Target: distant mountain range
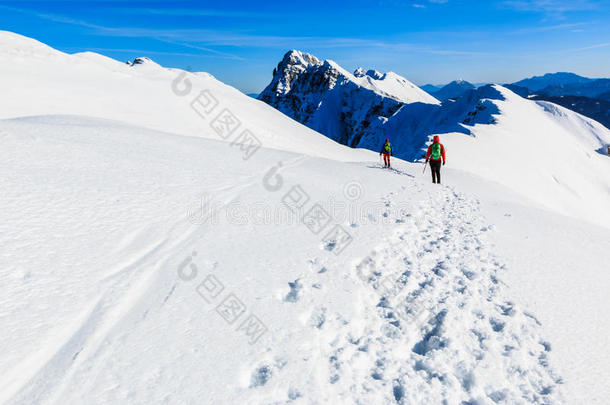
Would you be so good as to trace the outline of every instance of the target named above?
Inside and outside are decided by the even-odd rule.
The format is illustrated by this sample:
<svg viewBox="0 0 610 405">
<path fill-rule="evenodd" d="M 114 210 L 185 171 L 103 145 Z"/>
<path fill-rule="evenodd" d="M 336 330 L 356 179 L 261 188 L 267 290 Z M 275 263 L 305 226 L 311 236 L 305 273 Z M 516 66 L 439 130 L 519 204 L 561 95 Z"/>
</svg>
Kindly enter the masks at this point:
<svg viewBox="0 0 610 405">
<path fill-rule="evenodd" d="M 511 83 L 516 86 L 527 88 L 533 91 L 540 91 L 550 86 L 579 85 L 590 83 L 594 80 L 571 73 L 565 72 L 559 72 L 557 73 L 548 73 L 542 76 L 536 76 L 518 81 L 519 82 Z"/>
<path fill-rule="evenodd" d="M 437 85 L 427 84 L 419 87 L 430 94 L 434 93 L 442 89 L 443 85 Z"/>
<path fill-rule="evenodd" d="M 431 94 L 437 99 L 442 101 L 450 99 L 455 99 L 476 88 L 476 86 L 466 81 L 460 79 L 452 82 L 443 87 L 439 90 Z"/>
<path fill-rule="evenodd" d="M 598 79 L 590 82 L 579 84 L 580 83 L 560 84 L 548 86 L 541 90 L 537 91 L 538 93 L 550 96 L 562 96 L 571 95 L 602 99 L 610 102 L 610 79 Z"/>
<path fill-rule="evenodd" d="M 596 79 L 588 78 L 571 73 L 561 72 L 546 75 L 542 76 L 537 76 L 512 83 L 512 86 L 529 89 L 532 92 L 542 96 L 556 97 L 563 96 L 579 96 L 600 99 L 610 101 L 610 79 Z"/>
<path fill-rule="evenodd" d="M 566 72 L 550 73 L 541 76 L 536 76 L 518 81 L 504 86 L 525 98 L 552 102 L 591 118 L 610 128 L 610 79 L 593 79 Z M 451 99 L 456 99 L 466 94 L 471 90 L 480 86 L 462 80 L 458 80 L 444 86 L 428 85 L 420 87 L 439 100 L 444 101 Z"/>
<path fill-rule="evenodd" d="M 584 77 L 571 73 L 560 72 L 522 80 L 505 86 L 521 96 L 536 100 L 549 101 L 596 120 L 610 129 L 610 79 L 593 79 Z"/>
<path fill-rule="evenodd" d="M 440 101 L 444 101 L 457 98 L 462 96 L 471 90 L 479 88 L 489 84 L 490 83 L 471 83 L 462 79 L 459 79 L 445 85 L 437 85 L 427 84 L 419 87 Z"/>
</svg>

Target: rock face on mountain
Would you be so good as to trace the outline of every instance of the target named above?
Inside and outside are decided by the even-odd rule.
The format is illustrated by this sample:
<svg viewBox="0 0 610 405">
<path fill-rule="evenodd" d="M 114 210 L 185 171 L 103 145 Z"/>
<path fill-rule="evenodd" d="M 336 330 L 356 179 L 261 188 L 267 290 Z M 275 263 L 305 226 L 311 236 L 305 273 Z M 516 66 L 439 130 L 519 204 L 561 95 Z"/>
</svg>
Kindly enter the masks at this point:
<svg viewBox="0 0 610 405">
<path fill-rule="evenodd" d="M 392 72 L 385 73 L 359 68 L 353 74 L 348 72 L 332 61 L 326 60 L 322 61 L 312 55 L 294 50 L 287 53 L 274 71 L 273 79 L 267 88 L 258 96 L 263 101 L 303 124 L 343 144 L 353 147 L 370 147 L 379 143 L 384 134 L 379 131 L 380 125 L 406 105 L 421 104 L 433 106 L 439 104 L 438 100 L 423 91 L 407 80 Z"/>
</svg>

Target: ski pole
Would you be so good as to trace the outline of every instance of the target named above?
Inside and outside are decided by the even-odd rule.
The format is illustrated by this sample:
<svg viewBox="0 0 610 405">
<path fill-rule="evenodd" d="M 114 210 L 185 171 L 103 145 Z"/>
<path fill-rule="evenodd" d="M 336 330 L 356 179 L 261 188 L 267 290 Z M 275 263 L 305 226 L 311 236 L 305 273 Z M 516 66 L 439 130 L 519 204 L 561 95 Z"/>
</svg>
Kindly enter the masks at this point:
<svg viewBox="0 0 610 405">
<path fill-rule="evenodd" d="M 424 166 L 423 173 L 425 173 L 426 167 L 428 162 L 426 159 Z"/>
</svg>

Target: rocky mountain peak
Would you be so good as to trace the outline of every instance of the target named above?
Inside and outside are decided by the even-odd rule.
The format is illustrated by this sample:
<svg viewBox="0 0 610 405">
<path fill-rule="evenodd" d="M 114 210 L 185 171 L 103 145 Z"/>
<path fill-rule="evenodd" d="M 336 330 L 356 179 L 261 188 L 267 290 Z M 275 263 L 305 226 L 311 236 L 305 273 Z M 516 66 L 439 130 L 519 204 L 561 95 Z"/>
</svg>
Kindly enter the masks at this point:
<svg viewBox="0 0 610 405">
<path fill-rule="evenodd" d="M 376 80 L 383 80 L 385 76 L 386 75 L 382 73 L 372 69 L 366 72 L 366 75 Z"/>
<path fill-rule="evenodd" d="M 303 52 L 296 50 L 290 50 L 284 55 L 283 59 L 280 63 L 280 65 L 289 66 L 300 66 L 307 67 L 312 65 L 316 65 L 320 64 L 320 60 L 313 55 Z"/>
</svg>

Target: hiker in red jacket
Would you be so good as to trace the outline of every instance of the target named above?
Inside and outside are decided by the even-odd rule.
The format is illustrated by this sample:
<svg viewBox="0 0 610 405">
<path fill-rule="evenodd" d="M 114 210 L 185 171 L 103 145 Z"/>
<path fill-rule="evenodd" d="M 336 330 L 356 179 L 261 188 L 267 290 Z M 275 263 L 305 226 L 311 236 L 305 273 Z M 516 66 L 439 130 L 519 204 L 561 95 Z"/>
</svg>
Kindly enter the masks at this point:
<svg viewBox="0 0 610 405">
<path fill-rule="evenodd" d="M 433 183 L 440 184 L 441 180 L 440 172 L 441 168 L 441 164 L 445 166 L 445 148 L 440 142 L 439 136 L 434 136 L 432 144 L 428 148 L 426 156 L 426 164 L 429 160 L 432 174 L 432 179 Z"/>
</svg>

